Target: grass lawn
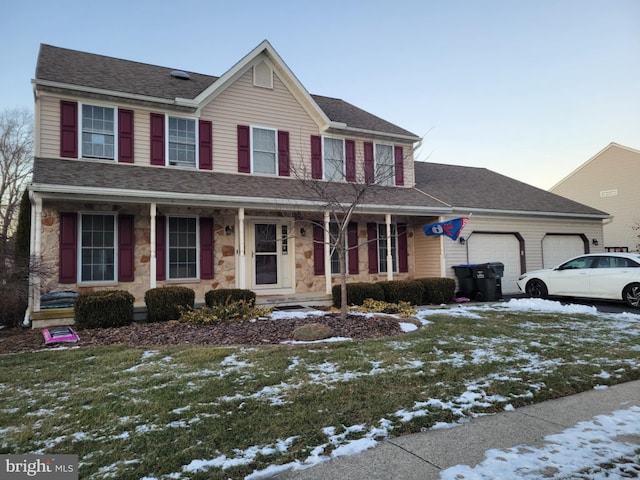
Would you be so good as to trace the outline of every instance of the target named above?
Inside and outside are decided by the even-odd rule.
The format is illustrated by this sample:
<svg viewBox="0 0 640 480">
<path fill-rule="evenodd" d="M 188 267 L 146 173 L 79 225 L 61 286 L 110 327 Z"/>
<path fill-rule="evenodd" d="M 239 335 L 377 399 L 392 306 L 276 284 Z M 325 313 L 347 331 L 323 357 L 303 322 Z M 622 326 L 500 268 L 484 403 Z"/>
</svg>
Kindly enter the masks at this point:
<svg viewBox="0 0 640 480">
<path fill-rule="evenodd" d="M 640 379 L 640 321 L 638 316 L 612 316 L 519 312 L 499 309 L 447 311 L 422 317 L 430 323 L 418 331 L 387 339 L 313 345 L 222 348 L 185 346 L 148 349 L 119 346 L 70 349 L 0 356 L 0 453 L 79 454 L 80 478 L 155 479 L 215 479 L 242 478 L 271 466 L 340 455 L 344 449 L 367 448 L 387 436 L 399 435 L 468 418 L 616 383 Z"/>
</svg>

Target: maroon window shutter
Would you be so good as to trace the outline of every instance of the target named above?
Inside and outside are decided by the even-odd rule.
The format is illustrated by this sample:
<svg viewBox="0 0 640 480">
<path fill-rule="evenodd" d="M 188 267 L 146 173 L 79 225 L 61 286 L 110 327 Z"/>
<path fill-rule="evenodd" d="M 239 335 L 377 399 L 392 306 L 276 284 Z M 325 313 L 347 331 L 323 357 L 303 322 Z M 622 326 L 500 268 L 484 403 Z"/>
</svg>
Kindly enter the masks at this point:
<svg viewBox="0 0 640 480">
<path fill-rule="evenodd" d="M 322 168 L 322 140 L 320 136 L 311 135 L 311 157 L 312 179 L 322 179 L 323 175 Z"/>
<path fill-rule="evenodd" d="M 156 280 L 165 280 L 166 276 L 166 217 L 162 216 L 157 216 L 156 219 Z"/>
<path fill-rule="evenodd" d="M 134 224 L 134 215 L 118 215 L 118 282 L 130 282 L 134 281 L 135 273 L 135 247 Z"/>
<path fill-rule="evenodd" d="M 133 110 L 122 109 L 118 109 L 118 162 L 125 163 L 134 163 L 134 114 Z"/>
<path fill-rule="evenodd" d="M 213 165 L 212 156 L 212 122 L 207 120 L 199 120 L 199 168 L 202 170 L 212 170 Z"/>
<path fill-rule="evenodd" d="M 214 226 L 212 218 L 206 218 L 202 217 L 200 220 L 200 279 L 214 279 L 214 235 L 213 228 Z"/>
<path fill-rule="evenodd" d="M 77 102 L 61 101 L 60 104 L 60 157 L 77 158 L 78 154 L 78 106 Z"/>
<path fill-rule="evenodd" d="M 373 143 L 369 142 L 364 142 L 364 165 L 365 183 L 369 184 L 374 183 L 375 179 L 374 170 L 374 152 Z"/>
<path fill-rule="evenodd" d="M 278 131 L 278 172 L 279 176 L 290 176 L 290 164 L 289 141 L 289 132 L 285 131 Z"/>
<path fill-rule="evenodd" d="M 355 148 L 355 141 L 351 140 L 345 140 L 346 160 L 346 180 L 350 182 L 356 182 L 356 171 Z"/>
<path fill-rule="evenodd" d="M 378 273 L 378 246 L 377 242 L 378 230 L 376 223 L 367 223 L 368 249 L 369 273 L 372 274 Z"/>
<path fill-rule="evenodd" d="M 238 157 L 238 172 L 243 173 L 250 173 L 251 164 L 250 163 L 250 126 L 238 125 L 237 128 Z"/>
<path fill-rule="evenodd" d="M 313 238 L 314 242 L 313 245 L 314 267 L 314 275 L 325 275 L 324 262 L 324 229 L 318 225 L 314 225 L 313 230 Z"/>
<path fill-rule="evenodd" d="M 356 222 L 349 222 L 347 229 L 347 235 L 348 257 L 348 270 L 349 274 L 359 274 L 359 263 L 358 240 L 358 226 Z"/>
<path fill-rule="evenodd" d="M 59 283 L 76 283 L 77 279 L 77 213 L 60 213 L 59 248 Z"/>
<path fill-rule="evenodd" d="M 398 256 L 398 266 L 399 272 L 403 273 L 408 272 L 408 247 L 407 232 L 407 228 L 406 224 L 397 224 L 397 234 Z"/>
<path fill-rule="evenodd" d="M 403 146 L 395 146 L 394 149 L 395 173 L 395 184 L 399 186 L 404 186 L 404 178 L 403 155 Z"/>
<path fill-rule="evenodd" d="M 165 166 L 165 116 L 161 114 L 150 113 L 150 129 L 151 151 L 151 155 L 150 164 L 155 165 Z"/>
</svg>

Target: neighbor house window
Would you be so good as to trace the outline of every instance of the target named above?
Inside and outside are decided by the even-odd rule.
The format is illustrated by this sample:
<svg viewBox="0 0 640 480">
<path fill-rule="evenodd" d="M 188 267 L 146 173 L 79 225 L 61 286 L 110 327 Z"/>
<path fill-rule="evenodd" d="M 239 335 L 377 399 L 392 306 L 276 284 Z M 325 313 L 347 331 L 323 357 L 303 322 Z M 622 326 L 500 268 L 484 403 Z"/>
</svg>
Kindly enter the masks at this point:
<svg viewBox="0 0 640 480">
<path fill-rule="evenodd" d="M 385 273 L 388 271 L 387 256 L 387 243 L 386 224 L 378 224 L 378 249 L 379 271 L 381 273 Z M 396 224 L 391 224 L 391 246 L 392 272 L 398 272 L 397 230 Z"/>
<path fill-rule="evenodd" d="M 377 144 L 375 146 L 375 176 L 376 182 L 380 185 L 395 185 L 395 180 L 394 174 L 395 172 L 395 167 L 393 151 L 393 146 L 389 145 Z"/>
<path fill-rule="evenodd" d="M 168 117 L 168 157 L 169 165 L 192 167 L 196 167 L 196 123 L 195 119 L 191 119 L 174 117 Z"/>
<path fill-rule="evenodd" d="M 277 170 L 277 139 L 276 130 L 272 129 L 252 127 L 252 152 L 253 172 L 268 174 L 276 174 Z"/>
<path fill-rule="evenodd" d="M 340 139 L 330 138 L 325 137 L 323 143 L 323 149 L 324 179 L 327 180 L 340 181 L 345 179 L 345 159 L 344 140 Z"/>
<path fill-rule="evenodd" d="M 82 157 L 88 158 L 109 159 L 113 160 L 115 157 L 115 144 L 114 140 L 115 136 L 115 108 L 90 105 L 82 105 Z"/>
<path fill-rule="evenodd" d="M 197 219 L 194 217 L 168 217 L 168 251 L 169 279 L 194 279 L 198 277 L 197 266 L 198 251 L 197 232 Z"/>
<path fill-rule="evenodd" d="M 81 282 L 115 281 L 115 258 L 116 254 L 115 243 L 116 234 L 115 229 L 115 215 L 83 214 L 81 218 L 80 234 L 81 239 L 80 260 Z"/>
</svg>

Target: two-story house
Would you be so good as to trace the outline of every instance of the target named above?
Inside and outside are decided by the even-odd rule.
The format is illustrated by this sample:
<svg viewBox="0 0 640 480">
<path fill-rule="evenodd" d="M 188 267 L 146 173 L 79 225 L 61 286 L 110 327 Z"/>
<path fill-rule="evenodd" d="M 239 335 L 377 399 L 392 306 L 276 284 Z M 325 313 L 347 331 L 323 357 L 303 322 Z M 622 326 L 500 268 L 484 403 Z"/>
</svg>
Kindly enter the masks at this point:
<svg viewBox="0 0 640 480">
<path fill-rule="evenodd" d="M 450 265 L 472 261 L 506 261 L 505 274 L 514 276 L 541 263 L 543 237 L 579 236 L 588 250 L 591 238 L 601 238 L 604 213 L 485 170 L 414 162 L 413 154 L 420 137 L 342 100 L 309 94 L 271 45 L 265 40 L 220 77 L 212 76 L 42 45 L 33 82 L 35 96 L 36 146 L 32 186 L 32 255 L 41 260 L 42 268 L 31 277 L 32 292 L 28 314 L 38 319 L 41 292 L 119 288 L 130 291 L 141 308 L 147 289 L 176 284 L 193 288 L 200 302 L 208 290 L 218 288 L 246 288 L 256 291 L 259 301 L 324 303 L 337 280 L 339 262 L 330 242 L 335 230 L 334 215 L 357 203 L 345 234 L 349 282 L 454 275 Z M 452 243 L 422 234 L 424 225 L 473 213 L 461 242 Z M 526 262 L 526 250 L 533 252 L 531 265 Z"/>
</svg>

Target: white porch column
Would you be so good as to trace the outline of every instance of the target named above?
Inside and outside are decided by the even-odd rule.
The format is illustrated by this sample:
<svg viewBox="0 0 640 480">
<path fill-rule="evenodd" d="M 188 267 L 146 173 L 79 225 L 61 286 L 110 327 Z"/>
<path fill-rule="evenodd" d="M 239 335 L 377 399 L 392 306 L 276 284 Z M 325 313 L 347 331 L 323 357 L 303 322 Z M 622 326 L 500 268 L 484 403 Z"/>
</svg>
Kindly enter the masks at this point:
<svg viewBox="0 0 640 480">
<path fill-rule="evenodd" d="M 41 259 L 42 215 L 42 199 L 39 195 L 34 193 L 31 197 L 31 218 L 30 241 L 30 253 L 29 266 L 30 270 L 29 277 L 29 285 L 28 308 L 24 320 L 26 326 L 30 321 L 30 316 L 31 312 L 40 311 L 41 279 L 40 274 L 42 258 Z"/>
<path fill-rule="evenodd" d="M 156 288 L 156 203 L 151 203 L 150 206 L 150 265 L 149 272 L 150 276 L 149 283 L 150 289 Z"/>
<path fill-rule="evenodd" d="M 330 215 L 329 211 L 324 211 L 324 261 L 325 279 L 326 293 L 331 294 L 332 285 L 331 278 L 331 256 L 330 233 Z"/>
<path fill-rule="evenodd" d="M 386 231 L 386 244 L 387 254 L 386 258 L 387 270 L 387 280 L 389 281 L 393 280 L 393 259 L 391 247 L 392 247 L 391 234 L 391 217 L 390 213 L 385 215 Z"/>
<path fill-rule="evenodd" d="M 238 257 L 238 270 L 237 274 L 238 284 L 238 288 L 242 289 L 246 289 L 246 263 L 245 240 L 245 213 L 244 208 L 238 208 L 238 251 L 237 249 Z"/>
</svg>

